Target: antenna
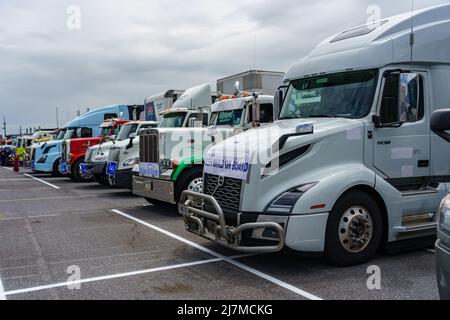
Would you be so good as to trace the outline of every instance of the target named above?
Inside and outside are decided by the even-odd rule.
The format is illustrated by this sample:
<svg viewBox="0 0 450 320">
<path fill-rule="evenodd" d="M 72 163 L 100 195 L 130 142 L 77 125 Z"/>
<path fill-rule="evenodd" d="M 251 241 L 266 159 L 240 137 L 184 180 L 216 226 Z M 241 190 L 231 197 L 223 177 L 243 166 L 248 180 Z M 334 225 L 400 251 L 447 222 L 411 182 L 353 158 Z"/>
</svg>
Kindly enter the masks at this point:
<svg viewBox="0 0 450 320">
<path fill-rule="evenodd" d="M 57 106 L 56 109 L 56 128 L 59 128 L 59 111 Z"/>
<path fill-rule="evenodd" d="M 6 129 L 7 129 L 6 125 L 7 125 L 6 121 L 6 117 L 4 115 L 3 123 L 3 127 L 4 137 L 6 140 Z"/>
<path fill-rule="evenodd" d="M 411 74 L 413 71 L 413 50 L 415 41 L 414 32 L 414 8 L 415 8 L 414 4 L 414 0 L 411 0 L 412 4 L 411 11 L 411 26 L 410 41 L 411 51 L 410 60 Z"/>
<path fill-rule="evenodd" d="M 253 70 L 256 70 L 256 41 L 257 37 L 256 39 L 256 33 L 254 36 L 254 40 L 253 55 Z"/>
</svg>

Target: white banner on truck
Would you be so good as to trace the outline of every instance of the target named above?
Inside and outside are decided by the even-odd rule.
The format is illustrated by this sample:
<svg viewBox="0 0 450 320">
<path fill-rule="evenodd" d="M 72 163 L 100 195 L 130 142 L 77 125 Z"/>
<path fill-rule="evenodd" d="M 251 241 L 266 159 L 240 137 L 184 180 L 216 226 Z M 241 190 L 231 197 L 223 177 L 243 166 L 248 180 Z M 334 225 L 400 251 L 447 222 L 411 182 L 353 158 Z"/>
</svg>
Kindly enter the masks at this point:
<svg viewBox="0 0 450 320">
<path fill-rule="evenodd" d="M 241 154 L 230 153 L 229 155 L 214 155 L 208 154 L 205 158 L 204 168 L 204 172 L 208 174 L 217 175 L 237 179 L 247 181 L 250 171 L 252 157 L 249 153 Z"/>
</svg>

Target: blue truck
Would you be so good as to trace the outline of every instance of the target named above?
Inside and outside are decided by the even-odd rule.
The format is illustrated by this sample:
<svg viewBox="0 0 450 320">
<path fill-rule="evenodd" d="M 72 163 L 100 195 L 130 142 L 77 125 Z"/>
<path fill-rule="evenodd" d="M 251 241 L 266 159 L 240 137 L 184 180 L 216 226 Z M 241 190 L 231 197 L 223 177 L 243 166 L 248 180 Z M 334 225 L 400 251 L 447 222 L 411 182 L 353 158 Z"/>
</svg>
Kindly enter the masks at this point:
<svg viewBox="0 0 450 320">
<path fill-rule="evenodd" d="M 114 118 L 131 120 L 138 117 L 143 110 L 143 106 L 125 105 L 113 105 L 95 109 L 75 118 L 64 126 L 55 140 L 47 142 L 38 147 L 33 157 L 33 171 L 37 173 L 50 173 L 55 176 L 59 176 L 60 174 L 58 169 L 61 157 L 61 144 L 66 139 L 97 137 L 101 135 L 101 128 L 99 127 L 105 120 Z"/>
</svg>

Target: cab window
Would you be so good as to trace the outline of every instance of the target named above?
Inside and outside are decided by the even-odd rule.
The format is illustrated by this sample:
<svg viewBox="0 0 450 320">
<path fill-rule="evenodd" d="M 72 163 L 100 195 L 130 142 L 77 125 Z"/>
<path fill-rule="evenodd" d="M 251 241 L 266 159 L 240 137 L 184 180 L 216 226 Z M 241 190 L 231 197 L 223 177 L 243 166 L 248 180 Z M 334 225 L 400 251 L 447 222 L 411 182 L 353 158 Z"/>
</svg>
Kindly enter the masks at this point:
<svg viewBox="0 0 450 320">
<path fill-rule="evenodd" d="M 381 123 L 387 124 L 399 122 L 398 106 L 399 102 L 399 84 L 400 78 L 399 74 L 390 74 L 385 79 L 385 85 L 381 105 L 380 111 L 380 115 Z M 424 116 L 424 84 L 423 77 L 420 76 L 419 87 L 419 108 L 418 121 L 422 120 Z M 413 120 L 407 122 L 415 122 Z"/>
</svg>

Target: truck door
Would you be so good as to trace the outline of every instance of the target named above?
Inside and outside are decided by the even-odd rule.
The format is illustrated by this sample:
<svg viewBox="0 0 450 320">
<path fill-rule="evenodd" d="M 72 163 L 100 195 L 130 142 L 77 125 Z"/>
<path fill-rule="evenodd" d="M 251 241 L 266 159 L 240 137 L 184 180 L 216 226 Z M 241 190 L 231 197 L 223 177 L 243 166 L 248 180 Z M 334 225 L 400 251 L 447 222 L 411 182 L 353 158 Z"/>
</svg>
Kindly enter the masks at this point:
<svg viewBox="0 0 450 320">
<path fill-rule="evenodd" d="M 407 181 L 412 178 L 428 177 L 430 174 L 430 141 L 431 131 L 429 123 L 429 103 L 427 85 L 427 73 L 419 73 L 419 102 L 417 112 L 418 114 L 417 119 L 412 120 L 408 119 L 400 125 L 399 104 L 399 89 L 400 73 L 392 73 L 384 76 L 383 81 L 383 88 L 380 101 L 379 101 L 378 114 L 381 126 L 374 129 L 373 136 L 374 149 L 373 164 L 375 168 L 385 175 L 388 180 L 400 180 Z"/>
</svg>

